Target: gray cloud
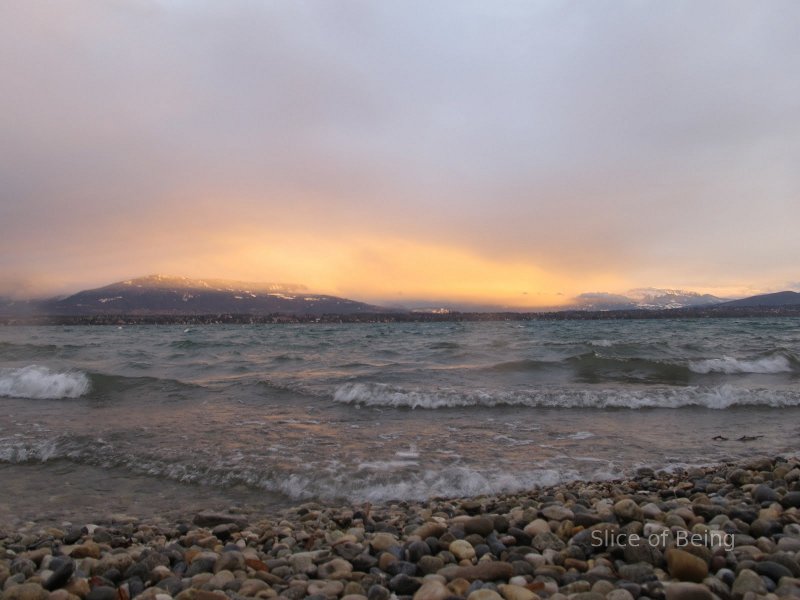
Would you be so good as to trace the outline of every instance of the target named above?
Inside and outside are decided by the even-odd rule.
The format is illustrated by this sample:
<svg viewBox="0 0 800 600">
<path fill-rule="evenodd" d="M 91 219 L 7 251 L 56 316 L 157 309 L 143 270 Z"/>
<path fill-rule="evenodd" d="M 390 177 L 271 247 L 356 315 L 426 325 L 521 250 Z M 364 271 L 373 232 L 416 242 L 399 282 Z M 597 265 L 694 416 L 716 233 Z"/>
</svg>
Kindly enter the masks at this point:
<svg viewBox="0 0 800 600">
<path fill-rule="evenodd" d="M 203 230 L 237 225 L 321 233 L 364 231 L 462 247 L 493 260 L 520 260 L 577 276 L 598 269 L 616 273 L 633 285 L 757 286 L 792 279 L 800 251 L 797 159 L 800 154 L 800 79 L 796 74 L 800 5 L 794 2 L 509 2 L 498 8 L 493 2 L 208 2 L 115 0 L 111 2 L 9 0 L 0 7 L 0 69 L 4 81 L 0 104 L 0 271 L 10 277 L 26 273 L 84 281 L 88 270 L 130 276 L 158 260 L 158 241 L 168 253 L 192 253 L 204 248 Z"/>
</svg>

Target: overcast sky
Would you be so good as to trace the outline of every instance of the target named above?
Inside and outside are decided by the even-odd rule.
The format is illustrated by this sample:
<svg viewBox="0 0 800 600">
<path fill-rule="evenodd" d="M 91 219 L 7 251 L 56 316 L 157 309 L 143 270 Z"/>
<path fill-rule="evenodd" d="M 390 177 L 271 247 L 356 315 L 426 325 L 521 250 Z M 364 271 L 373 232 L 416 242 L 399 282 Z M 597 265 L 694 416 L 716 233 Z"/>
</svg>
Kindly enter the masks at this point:
<svg viewBox="0 0 800 600">
<path fill-rule="evenodd" d="M 6 294 L 61 292 L 151 273 L 304 283 L 315 290 L 384 301 L 426 297 L 499 302 L 519 306 L 555 304 L 581 292 L 619 292 L 639 286 L 676 287 L 729 295 L 783 289 L 800 280 L 800 7 L 797 1 L 575 2 L 246 1 L 156 0 L 70 1 L 4 0 L 0 5 L 0 284 Z"/>
</svg>

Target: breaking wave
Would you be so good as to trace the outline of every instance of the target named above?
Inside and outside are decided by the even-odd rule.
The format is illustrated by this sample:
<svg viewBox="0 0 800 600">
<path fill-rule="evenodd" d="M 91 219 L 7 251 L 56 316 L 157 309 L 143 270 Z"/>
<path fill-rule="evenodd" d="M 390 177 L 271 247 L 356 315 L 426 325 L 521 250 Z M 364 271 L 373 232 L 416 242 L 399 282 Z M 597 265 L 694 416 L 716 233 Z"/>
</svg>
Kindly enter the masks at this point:
<svg viewBox="0 0 800 600">
<path fill-rule="evenodd" d="M 313 470 L 297 466 L 289 471 L 265 465 L 232 464 L 230 456 L 216 456 L 213 462 L 190 460 L 173 457 L 156 457 L 143 453 L 126 451 L 102 440 L 81 437 L 59 436 L 53 439 L 21 441 L 17 439 L 0 438 L 0 463 L 15 464 L 45 463 L 61 461 L 113 470 L 122 469 L 134 474 L 186 484 L 224 488 L 239 486 L 281 494 L 291 500 L 317 499 L 382 502 L 392 500 L 424 500 L 431 497 L 458 497 L 515 492 L 551 486 L 577 480 L 607 480 L 621 477 L 623 473 L 608 461 L 583 469 L 551 465 L 512 472 L 454 464 L 441 465 L 437 468 L 405 469 L 408 461 L 398 461 L 398 465 L 386 464 L 376 469 L 373 463 L 354 465 L 352 471 L 333 463 L 326 465 L 320 464 Z"/>
<path fill-rule="evenodd" d="M 775 355 L 753 360 L 744 360 L 726 356 L 721 358 L 698 361 L 690 363 L 689 367 L 694 373 L 706 374 L 714 372 L 728 374 L 746 373 L 761 374 L 769 374 L 787 372 L 792 372 L 793 368 L 789 358 L 783 355 Z"/>
<path fill-rule="evenodd" d="M 414 389 L 378 383 L 352 383 L 339 386 L 333 396 L 335 402 L 359 406 L 419 409 L 436 409 L 466 407 L 518 406 L 548 408 L 625 408 L 630 409 L 700 407 L 715 409 L 725 409 L 736 406 L 786 407 L 800 406 L 800 391 L 788 390 L 749 389 L 725 385 L 714 387 L 689 386 L 681 387 L 653 387 L 649 389 L 573 389 L 567 388 L 512 391 L 473 390 L 468 392 L 447 388 L 432 390 Z"/>
<path fill-rule="evenodd" d="M 89 377 L 85 373 L 78 371 L 55 371 L 39 365 L 30 365 L 22 368 L 0 369 L 0 396 L 7 397 L 31 399 L 52 399 L 77 398 L 89 392 L 91 385 Z"/>
</svg>

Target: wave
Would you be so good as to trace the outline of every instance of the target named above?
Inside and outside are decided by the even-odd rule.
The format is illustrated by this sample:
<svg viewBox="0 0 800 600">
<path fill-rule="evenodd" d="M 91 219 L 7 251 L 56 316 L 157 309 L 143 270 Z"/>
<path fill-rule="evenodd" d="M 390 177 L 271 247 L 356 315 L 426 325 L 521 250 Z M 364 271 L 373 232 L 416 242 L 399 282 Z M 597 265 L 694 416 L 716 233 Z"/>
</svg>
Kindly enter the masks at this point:
<svg viewBox="0 0 800 600">
<path fill-rule="evenodd" d="M 49 344 L 19 343 L 6 342 L 4 341 L 0 343 L 0 359 L 15 360 L 36 360 L 49 359 L 53 357 L 58 357 L 71 356 L 91 345 L 83 346 L 69 344 L 65 345 Z"/>
<path fill-rule="evenodd" d="M 501 362 L 487 366 L 473 367 L 472 370 L 492 374 L 541 373 L 566 373 L 576 381 L 586 383 L 595 383 L 604 381 L 641 382 L 672 384 L 686 384 L 699 375 L 752 373 L 757 374 L 775 374 L 795 371 L 800 363 L 792 354 L 782 353 L 751 360 L 738 359 L 726 356 L 719 358 L 686 362 L 674 359 L 670 360 L 653 358 L 608 356 L 593 351 L 557 359 L 549 360 L 526 359 Z"/>
<path fill-rule="evenodd" d="M 22 368 L 0 369 L 0 396 L 17 398 L 34 399 L 52 399 L 77 398 L 89 392 L 91 385 L 89 377 L 85 373 L 78 371 L 55 371 L 39 365 L 30 365 Z"/>
<path fill-rule="evenodd" d="M 736 374 L 742 373 L 765 374 L 792 372 L 793 368 L 790 359 L 780 354 L 752 360 L 744 360 L 726 356 L 720 358 L 691 362 L 689 368 L 692 372 L 703 374 L 713 373 Z"/>
<path fill-rule="evenodd" d="M 693 376 L 687 366 L 660 360 L 635 357 L 630 358 L 606 356 L 593 352 L 564 357 L 559 360 L 543 360 L 527 359 L 503 362 L 477 369 L 482 372 L 503 374 L 545 372 L 558 372 L 569 373 L 579 381 L 592 383 L 602 381 L 642 381 L 668 383 L 686 383 Z"/>
<path fill-rule="evenodd" d="M 424 500 L 431 497 L 459 497 L 516 492 L 555 485 L 581 479 L 601 480 L 617 478 L 621 476 L 612 463 L 604 463 L 587 470 L 542 467 L 510 473 L 492 469 L 480 469 L 456 464 L 416 470 L 413 460 L 363 462 L 348 470 L 332 464 L 325 468 L 310 470 L 299 466 L 286 470 L 231 461 L 231 457 L 218 457 L 212 463 L 149 456 L 144 454 L 121 452 L 108 443 L 87 438 L 73 439 L 63 436 L 57 439 L 21 442 L 17 439 L 0 438 L 0 462 L 15 464 L 45 463 L 63 461 L 109 469 L 122 469 L 134 474 L 163 479 L 185 484 L 224 488 L 238 486 L 282 494 L 292 500 L 307 500 L 311 499 L 383 502 L 393 500 Z"/>
<path fill-rule="evenodd" d="M 786 407 L 800 406 L 800 391 L 788 390 L 749 389 L 727 385 L 712 387 L 693 386 L 675 387 L 653 387 L 649 389 L 574 389 L 566 388 L 513 391 L 473 390 L 467 391 L 450 388 L 422 389 L 412 389 L 378 383 L 352 383 L 339 386 L 332 397 L 335 402 L 357 406 L 418 409 L 431 409 L 516 406 L 539 408 L 625 408 L 629 409 L 701 407 L 713 409 L 725 409 L 737 406 Z"/>
</svg>

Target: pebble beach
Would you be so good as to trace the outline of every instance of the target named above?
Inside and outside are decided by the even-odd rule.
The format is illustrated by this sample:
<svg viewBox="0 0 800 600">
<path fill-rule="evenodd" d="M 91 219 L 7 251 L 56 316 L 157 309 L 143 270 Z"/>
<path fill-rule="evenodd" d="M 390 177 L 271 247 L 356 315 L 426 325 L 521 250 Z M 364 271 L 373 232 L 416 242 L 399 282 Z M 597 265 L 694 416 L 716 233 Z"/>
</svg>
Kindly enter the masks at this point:
<svg viewBox="0 0 800 600">
<path fill-rule="evenodd" d="M 230 600 L 249 598 L 385 600 L 389 598 L 495 600 L 743 600 L 800 597 L 800 458 L 774 457 L 671 472 L 641 469 L 629 480 L 572 483 L 513 494 L 341 506 L 307 503 L 273 512 L 266 506 L 256 512 L 204 510 L 181 519 L 98 517 L 93 523 L 22 524 L 0 525 L 0 582 L 3 600 Z"/>
</svg>

